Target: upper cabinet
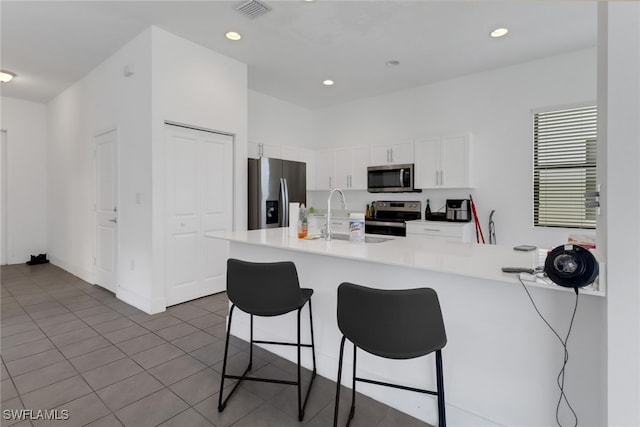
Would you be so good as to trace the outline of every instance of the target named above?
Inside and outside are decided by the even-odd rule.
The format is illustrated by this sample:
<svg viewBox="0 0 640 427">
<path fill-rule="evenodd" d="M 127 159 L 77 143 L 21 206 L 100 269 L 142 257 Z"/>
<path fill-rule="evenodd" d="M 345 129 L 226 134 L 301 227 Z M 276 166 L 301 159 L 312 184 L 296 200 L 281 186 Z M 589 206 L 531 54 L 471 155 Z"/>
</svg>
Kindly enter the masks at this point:
<svg viewBox="0 0 640 427">
<path fill-rule="evenodd" d="M 415 143 L 415 168 L 416 172 L 415 187 L 424 189 L 435 188 L 471 188 L 470 169 L 470 134 L 458 134 L 435 137 L 417 139 Z"/>
<path fill-rule="evenodd" d="M 369 154 L 369 146 L 358 146 L 333 150 L 333 172 L 334 182 L 332 182 L 332 187 L 338 187 L 342 189 L 366 190 L 367 186 L 367 167 L 370 161 Z"/>
<path fill-rule="evenodd" d="M 333 150 L 324 149 L 316 151 L 315 156 L 315 167 L 316 173 L 315 186 L 314 190 L 330 190 L 333 184 Z"/>
<path fill-rule="evenodd" d="M 370 145 L 370 165 L 373 166 L 391 164 L 397 164 L 414 163 L 414 143 L 410 140 L 407 140 L 389 144 Z"/>
<path fill-rule="evenodd" d="M 274 144 L 269 144 L 260 142 L 252 141 L 248 141 L 248 157 L 251 158 L 267 157 L 272 158 L 282 158 L 282 146 Z"/>
</svg>

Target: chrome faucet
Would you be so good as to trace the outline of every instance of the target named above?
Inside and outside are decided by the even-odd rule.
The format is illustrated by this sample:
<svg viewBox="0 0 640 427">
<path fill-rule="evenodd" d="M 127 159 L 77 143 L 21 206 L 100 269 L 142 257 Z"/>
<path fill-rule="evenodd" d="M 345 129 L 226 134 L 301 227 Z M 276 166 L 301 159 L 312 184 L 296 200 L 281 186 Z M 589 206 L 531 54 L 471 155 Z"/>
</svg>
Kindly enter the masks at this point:
<svg viewBox="0 0 640 427">
<path fill-rule="evenodd" d="M 337 192 L 341 195 L 342 205 L 344 210 L 348 209 L 347 208 L 346 200 L 343 191 L 336 187 L 331 190 L 328 198 L 327 205 L 328 206 L 327 211 L 327 218 L 326 229 L 325 240 L 330 241 L 332 240 L 331 221 L 331 200 L 334 193 Z"/>
</svg>

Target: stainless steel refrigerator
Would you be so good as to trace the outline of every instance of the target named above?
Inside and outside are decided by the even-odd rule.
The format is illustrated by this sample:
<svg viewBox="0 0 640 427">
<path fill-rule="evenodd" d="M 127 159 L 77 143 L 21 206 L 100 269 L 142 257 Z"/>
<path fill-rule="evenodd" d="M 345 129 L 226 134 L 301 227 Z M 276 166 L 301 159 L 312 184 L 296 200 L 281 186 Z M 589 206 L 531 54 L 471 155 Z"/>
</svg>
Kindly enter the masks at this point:
<svg viewBox="0 0 640 427">
<path fill-rule="evenodd" d="M 262 157 L 258 159 L 249 159 L 248 164 L 248 230 L 268 228 L 285 227 L 289 226 L 289 203 L 295 202 L 306 203 L 306 163 Z"/>
</svg>

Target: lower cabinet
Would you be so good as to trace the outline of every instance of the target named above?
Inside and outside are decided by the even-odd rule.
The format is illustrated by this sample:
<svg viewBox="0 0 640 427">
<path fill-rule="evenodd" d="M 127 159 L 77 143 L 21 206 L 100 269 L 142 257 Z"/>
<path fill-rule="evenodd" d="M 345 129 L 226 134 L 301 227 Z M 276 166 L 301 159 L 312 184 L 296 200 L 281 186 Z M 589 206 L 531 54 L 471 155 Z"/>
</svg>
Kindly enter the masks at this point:
<svg viewBox="0 0 640 427">
<path fill-rule="evenodd" d="M 406 230 L 407 236 L 418 236 L 430 238 L 435 238 L 466 243 L 472 242 L 475 229 L 473 222 L 463 223 L 458 223 L 439 221 L 408 221 Z"/>
</svg>

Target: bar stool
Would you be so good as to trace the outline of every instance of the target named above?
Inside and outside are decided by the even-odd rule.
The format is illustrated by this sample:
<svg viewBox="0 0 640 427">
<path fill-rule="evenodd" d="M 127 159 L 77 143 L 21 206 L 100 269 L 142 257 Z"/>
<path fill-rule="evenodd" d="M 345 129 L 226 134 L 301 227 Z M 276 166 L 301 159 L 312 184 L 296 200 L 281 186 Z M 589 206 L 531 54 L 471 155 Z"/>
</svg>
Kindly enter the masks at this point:
<svg viewBox="0 0 640 427">
<path fill-rule="evenodd" d="M 439 427 L 446 427 L 443 374 L 441 350 L 447 342 L 443 320 L 437 294 L 433 289 L 425 288 L 398 290 L 387 290 L 373 289 L 346 282 L 339 285 L 337 301 L 337 322 L 343 336 L 341 340 L 334 417 L 334 426 L 337 426 L 339 410 L 340 387 L 345 339 L 349 339 L 354 345 L 352 389 L 352 400 L 347 427 L 353 418 L 355 409 L 356 381 L 434 395 L 437 396 Z M 435 351 L 437 391 L 432 391 L 356 377 L 356 352 L 358 348 L 376 356 L 392 359 L 410 359 L 426 355 Z"/>
<path fill-rule="evenodd" d="M 316 375 L 316 365 L 311 302 L 312 289 L 300 288 L 296 268 L 293 262 L 256 263 L 233 259 L 229 259 L 227 263 L 227 296 L 232 303 L 229 313 L 229 319 L 225 347 L 222 375 L 220 387 L 218 411 L 222 412 L 226 406 L 227 402 L 243 380 L 266 382 L 291 385 L 297 385 L 298 398 L 299 420 L 302 421 L 310 390 Z M 252 369 L 253 343 L 293 346 L 297 346 L 297 381 L 252 377 L 247 375 Z M 249 360 L 248 366 L 242 375 L 231 375 L 226 373 L 229 342 L 233 312 L 236 307 L 250 315 L 250 337 Z M 253 339 L 253 316 L 271 317 L 285 314 L 297 310 L 297 343 L 257 340 Z M 301 392 L 301 347 L 312 348 L 313 370 L 311 379 L 303 403 Z M 311 344 L 301 344 L 300 323 L 301 310 L 308 301 L 311 338 Z M 238 380 L 226 399 L 222 401 L 225 378 Z"/>
</svg>

